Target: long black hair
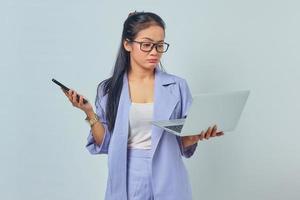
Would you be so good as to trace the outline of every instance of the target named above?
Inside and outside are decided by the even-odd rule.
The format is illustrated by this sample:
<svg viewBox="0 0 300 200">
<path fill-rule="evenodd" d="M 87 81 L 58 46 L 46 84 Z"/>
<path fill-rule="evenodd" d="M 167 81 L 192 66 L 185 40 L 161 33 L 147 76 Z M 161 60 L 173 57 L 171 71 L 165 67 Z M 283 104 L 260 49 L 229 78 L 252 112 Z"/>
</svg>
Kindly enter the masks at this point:
<svg viewBox="0 0 300 200">
<path fill-rule="evenodd" d="M 130 68 L 130 52 L 126 51 L 123 44 L 125 40 L 133 41 L 137 35 L 140 31 L 149 27 L 153 25 L 158 25 L 165 30 L 165 24 L 161 17 L 154 13 L 150 12 L 134 12 L 129 14 L 128 18 L 125 21 L 123 25 L 123 29 L 122 33 L 121 42 L 115 63 L 112 76 L 109 78 L 101 82 L 98 87 L 103 88 L 103 95 L 108 94 L 108 97 L 106 107 L 106 119 L 108 123 L 108 130 L 112 133 L 114 128 L 116 116 L 117 114 L 118 106 L 123 85 L 123 79 L 125 72 L 128 72 Z M 160 62 L 161 69 L 162 67 Z"/>
</svg>

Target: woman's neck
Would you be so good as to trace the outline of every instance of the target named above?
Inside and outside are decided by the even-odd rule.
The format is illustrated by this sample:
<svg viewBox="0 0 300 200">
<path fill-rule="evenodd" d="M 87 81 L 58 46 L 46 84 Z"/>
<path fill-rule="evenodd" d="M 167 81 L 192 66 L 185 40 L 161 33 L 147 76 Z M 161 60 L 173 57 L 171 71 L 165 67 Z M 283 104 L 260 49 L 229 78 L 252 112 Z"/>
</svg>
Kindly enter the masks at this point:
<svg viewBox="0 0 300 200">
<path fill-rule="evenodd" d="M 145 69 L 131 67 L 128 73 L 128 80 L 135 81 L 145 81 L 154 80 L 154 71 L 155 71 L 154 69 L 148 70 L 143 70 Z"/>
</svg>

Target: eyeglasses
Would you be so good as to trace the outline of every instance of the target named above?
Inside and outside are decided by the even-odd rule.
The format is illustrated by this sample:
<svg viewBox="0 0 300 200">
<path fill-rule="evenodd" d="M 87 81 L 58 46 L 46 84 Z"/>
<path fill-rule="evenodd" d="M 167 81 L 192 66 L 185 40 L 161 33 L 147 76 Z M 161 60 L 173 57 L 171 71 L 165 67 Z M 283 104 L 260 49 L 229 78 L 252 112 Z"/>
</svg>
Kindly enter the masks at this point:
<svg viewBox="0 0 300 200">
<path fill-rule="evenodd" d="M 160 53 L 164 53 L 168 50 L 169 44 L 165 42 L 155 43 L 149 42 L 145 42 L 133 41 L 133 40 L 130 42 L 134 42 L 140 44 L 140 50 L 146 52 L 151 52 L 155 46 L 157 52 Z"/>
</svg>

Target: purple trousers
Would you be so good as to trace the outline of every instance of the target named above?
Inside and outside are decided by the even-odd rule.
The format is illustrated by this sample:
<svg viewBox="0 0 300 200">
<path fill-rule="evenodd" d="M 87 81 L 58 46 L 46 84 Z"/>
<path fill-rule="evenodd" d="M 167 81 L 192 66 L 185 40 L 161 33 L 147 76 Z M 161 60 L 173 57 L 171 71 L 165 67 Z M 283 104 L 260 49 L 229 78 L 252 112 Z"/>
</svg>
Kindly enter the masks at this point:
<svg viewBox="0 0 300 200">
<path fill-rule="evenodd" d="M 152 171 L 151 166 L 151 150 L 137 149 L 128 149 L 127 156 L 127 188 L 128 200 L 154 200 L 152 186 L 151 175 Z"/>
</svg>

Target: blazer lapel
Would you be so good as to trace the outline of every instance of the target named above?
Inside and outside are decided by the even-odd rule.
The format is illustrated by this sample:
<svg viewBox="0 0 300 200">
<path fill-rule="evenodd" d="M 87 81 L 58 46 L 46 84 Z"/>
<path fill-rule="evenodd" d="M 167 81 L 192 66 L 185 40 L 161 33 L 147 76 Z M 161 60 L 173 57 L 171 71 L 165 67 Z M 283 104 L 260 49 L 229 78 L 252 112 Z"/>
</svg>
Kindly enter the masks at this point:
<svg viewBox="0 0 300 200">
<path fill-rule="evenodd" d="M 126 184 L 126 180 L 127 158 L 127 151 L 129 120 L 129 112 L 131 101 L 129 95 L 129 91 L 128 84 L 127 75 L 125 72 L 123 79 L 123 85 L 120 97 L 118 108 L 117 117 L 116 115 L 115 125 L 113 133 L 113 137 L 111 138 L 110 145 L 112 145 L 110 152 L 111 155 L 110 164 L 111 171 L 110 175 L 112 180 L 111 187 L 119 191 L 120 196 L 125 197 L 127 196 L 126 191 L 126 187 L 124 187 Z"/>
<path fill-rule="evenodd" d="M 170 88 L 169 88 L 171 84 L 175 84 L 175 81 L 167 74 L 161 71 L 160 69 L 156 68 L 155 70 L 154 103 L 154 110 L 153 119 L 154 121 L 159 120 L 166 120 L 170 119 L 170 117 L 173 111 L 179 100 L 177 96 L 171 92 Z M 164 130 L 160 128 L 153 125 L 152 128 L 152 152 L 154 156 L 154 154 Z"/>
</svg>

